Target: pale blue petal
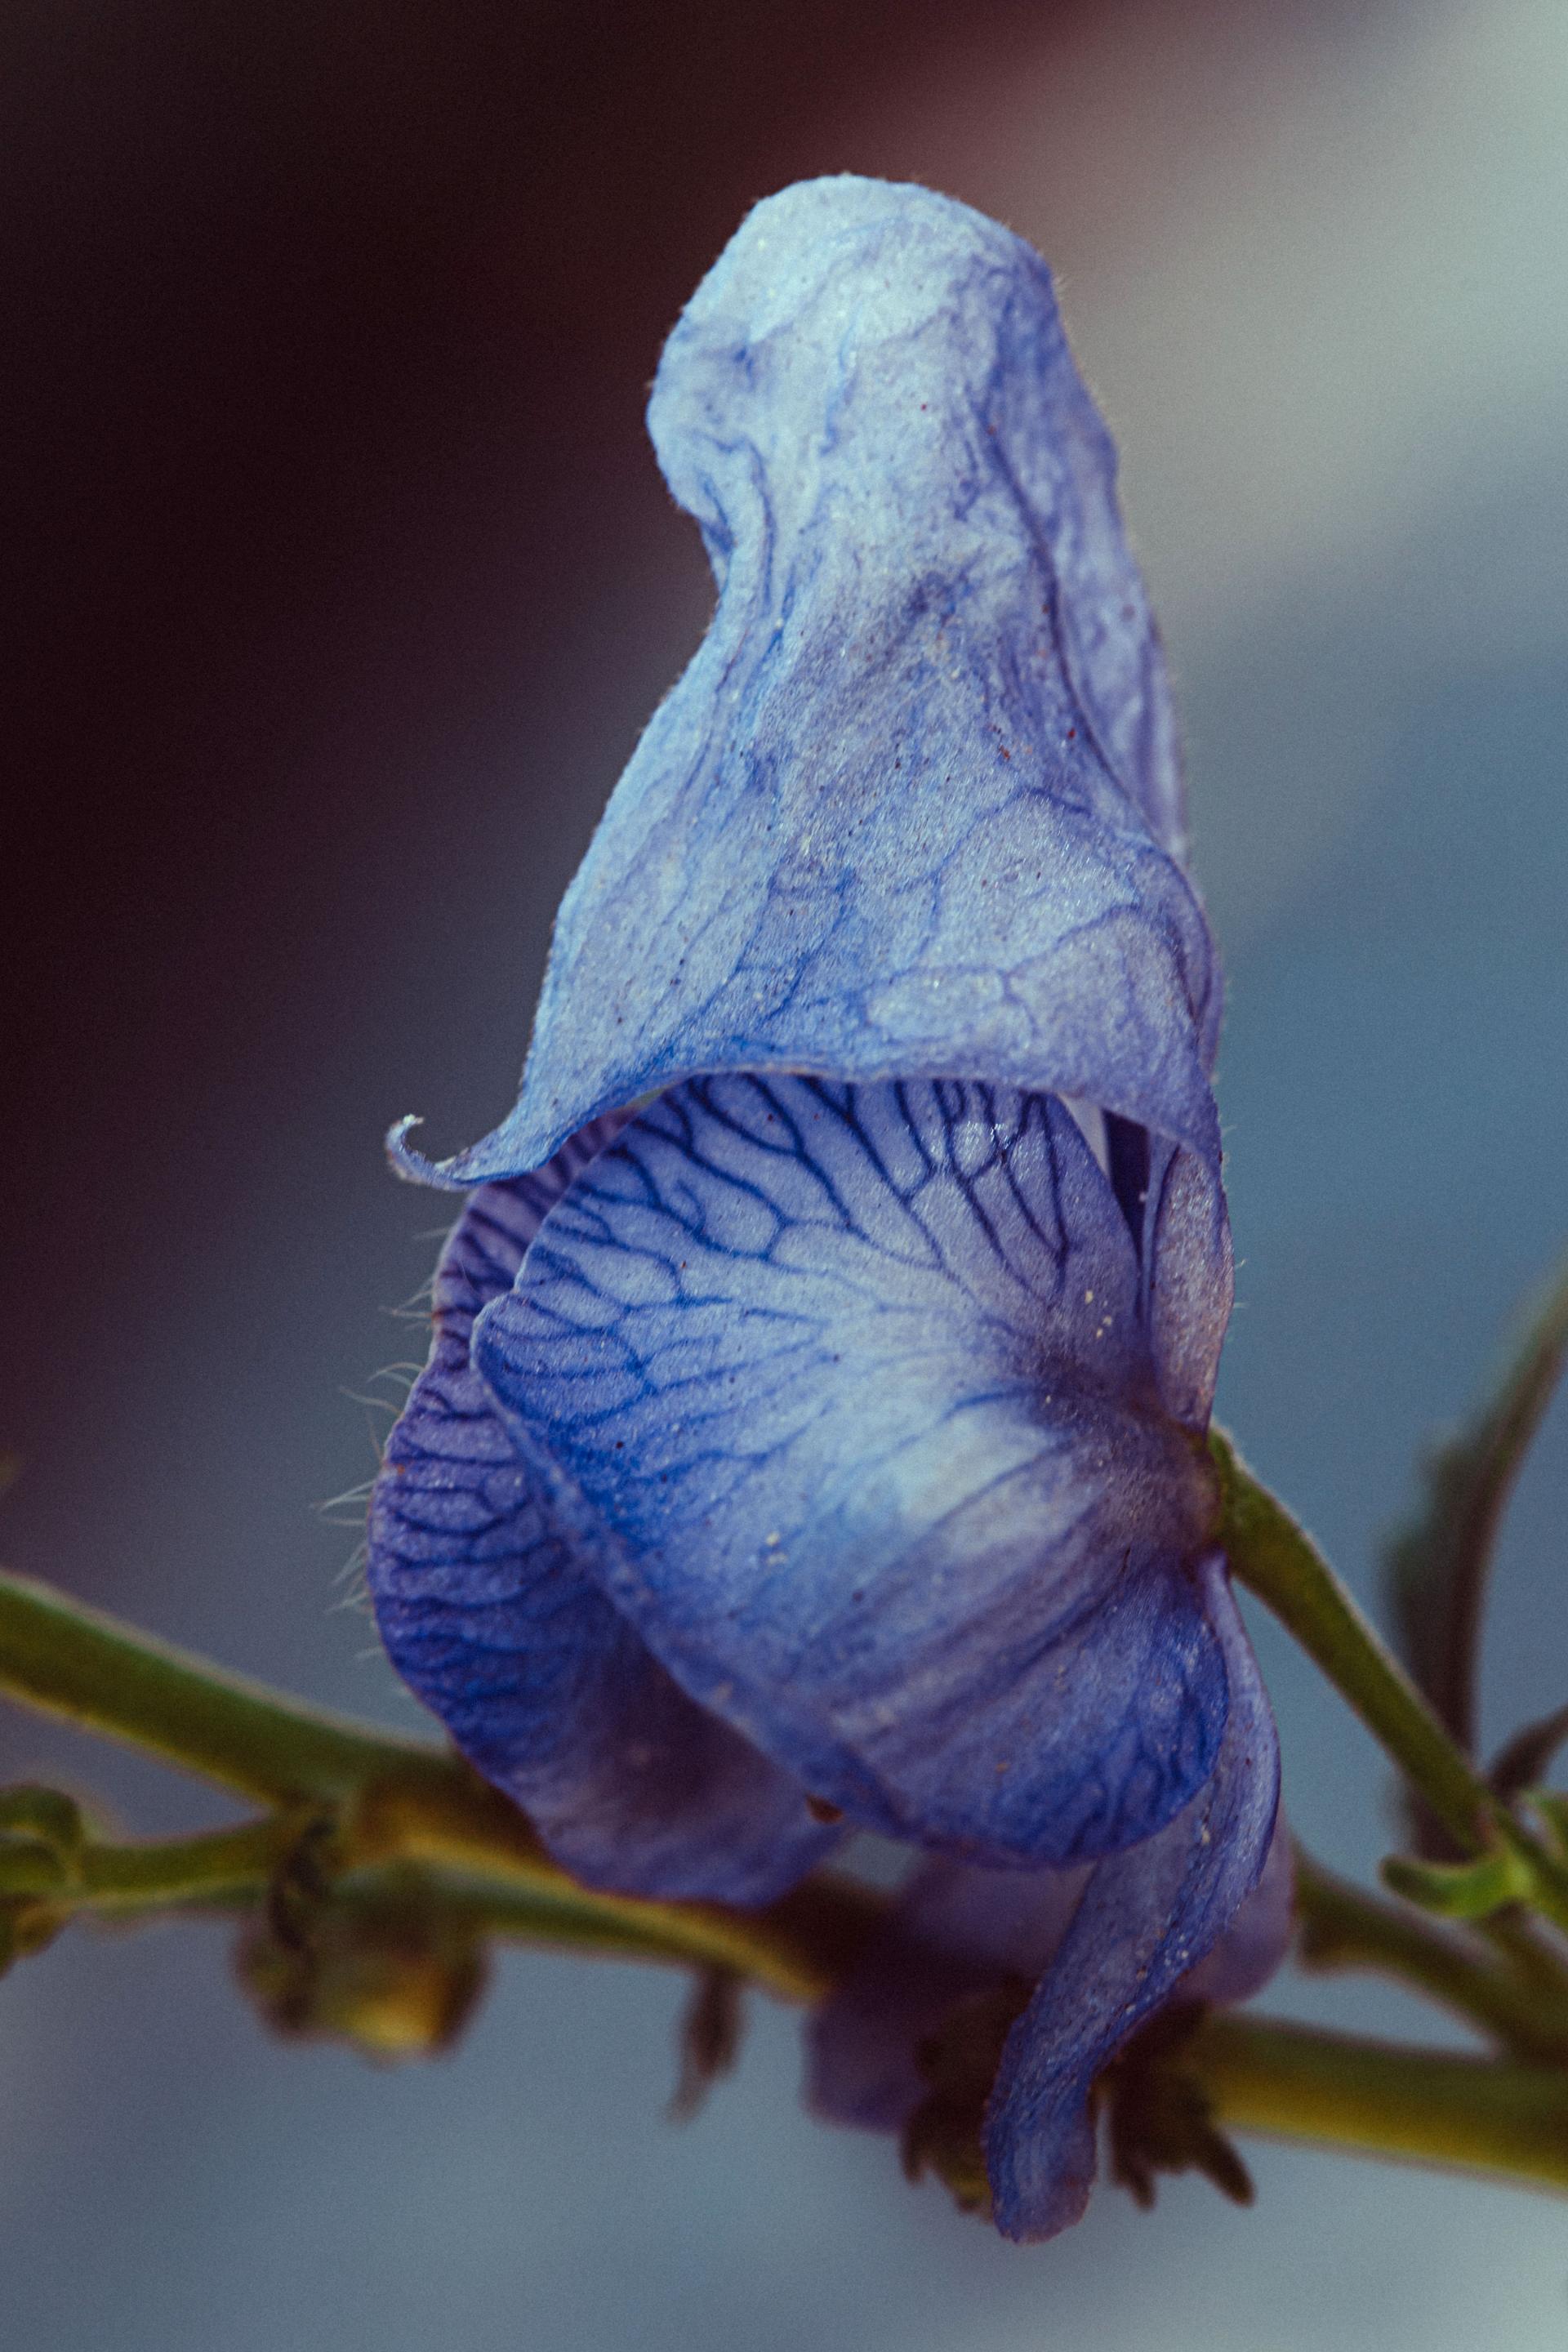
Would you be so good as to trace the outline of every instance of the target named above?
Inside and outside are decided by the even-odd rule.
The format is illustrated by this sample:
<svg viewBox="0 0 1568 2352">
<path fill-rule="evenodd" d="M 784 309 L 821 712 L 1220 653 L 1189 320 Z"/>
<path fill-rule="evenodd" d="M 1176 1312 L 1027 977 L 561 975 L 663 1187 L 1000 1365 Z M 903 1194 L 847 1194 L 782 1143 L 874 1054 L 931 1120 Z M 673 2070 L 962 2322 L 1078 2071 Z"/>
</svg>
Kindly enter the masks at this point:
<svg viewBox="0 0 1568 2352">
<path fill-rule="evenodd" d="M 1069 1114 L 1050 1099 L 955 1082 L 846 1087 L 809 1080 L 715 1077 L 661 1097 L 578 1179 L 548 1220 L 513 1291 L 479 1318 L 475 1360 L 522 1444 L 531 1445 L 586 1562 L 684 1687 L 858 1822 L 983 1860 L 1058 1864 L 1121 1850 L 1168 1822 L 1212 1770 L 1226 1715 L 1226 1667 L 1193 1580 L 1214 1518 L 1213 1482 L 1200 1443 L 1164 1417 L 1143 1317 L 1140 1261 L 1117 1200 Z"/>
<path fill-rule="evenodd" d="M 561 910 L 520 1105 L 487 1140 L 436 1166 L 397 1143 L 405 1171 L 467 1184 L 533 1168 L 588 1118 L 704 1070 L 797 1071 L 858 1081 L 951 1075 L 1081 1097 L 1186 1148 L 1217 1173 L 1220 1139 L 1209 1084 L 1221 1002 L 1218 966 L 1205 919 L 1179 866 L 1180 786 L 1163 662 L 1115 505 L 1113 447 L 1073 366 L 1043 262 L 1006 229 L 931 191 L 844 177 L 796 185 L 756 207 L 699 290 L 668 341 L 648 415 L 659 458 L 676 497 L 700 521 L 721 589 L 709 636 L 639 744 Z"/>
<path fill-rule="evenodd" d="M 1144 1307 L 1163 1405 L 1172 1417 L 1197 1432 L 1206 1429 L 1233 1300 L 1233 1257 L 1226 1202 L 1217 1171 L 1194 1153 L 1179 1147 L 1156 1147 L 1143 1252 Z"/>
<path fill-rule="evenodd" d="M 1149 1330 L 1162 1402 L 1172 1417 L 1196 1431 L 1206 1428 L 1233 1295 L 1233 1260 L 1226 1205 L 1218 1171 L 1203 1159 L 1097 1107 L 1073 1105 L 1117 1195 L 1138 1250 L 1141 1268 L 1140 1311 Z"/>
<path fill-rule="evenodd" d="M 395 1664 L 480 1770 L 526 1809 L 558 1859 L 586 1881 L 639 1893 L 760 1902 L 779 1892 L 819 1859 L 834 1837 L 809 1818 L 801 1788 L 680 1690 L 580 1564 L 537 1474 L 523 1465 L 468 1359 L 471 1325 L 480 1307 L 510 1285 L 546 1208 L 605 1134 L 578 1139 L 536 1177 L 476 1193 L 450 1239 L 437 1275 L 433 1353 L 392 1433 L 371 1510 L 369 1580 L 380 1630 Z"/>
<path fill-rule="evenodd" d="M 1217 1766 L 1203 1790 L 1158 1836 L 1098 1867 L 1040 1988 L 1008 2038 L 986 2126 L 986 2154 L 998 2225 L 1007 2236 L 1027 2240 L 1051 2236 L 1081 2217 L 1095 2174 L 1095 2139 L 1089 2103 L 1093 2081 L 1138 2027 L 1163 2004 L 1217 1943 L 1260 1878 L 1274 1827 L 1279 1792 L 1278 1745 L 1268 1703 L 1219 1559 L 1204 1571 L 1207 1608 L 1223 1643 L 1229 1678 L 1230 1711 Z"/>
</svg>

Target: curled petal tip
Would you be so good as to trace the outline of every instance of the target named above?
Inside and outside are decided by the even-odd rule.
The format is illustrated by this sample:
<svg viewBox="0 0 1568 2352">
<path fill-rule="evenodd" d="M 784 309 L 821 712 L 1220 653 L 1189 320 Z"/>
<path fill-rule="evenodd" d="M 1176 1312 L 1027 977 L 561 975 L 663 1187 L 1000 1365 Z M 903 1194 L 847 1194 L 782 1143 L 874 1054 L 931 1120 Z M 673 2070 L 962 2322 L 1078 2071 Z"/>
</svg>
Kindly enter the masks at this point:
<svg viewBox="0 0 1568 2352">
<path fill-rule="evenodd" d="M 408 1114 L 398 1119 L 388 1130 L 384 1141 L 385 1153 L 394 1173 L 405 1181 L 450 1191 L 460 1191 L 468 1188 L 450 1172 L 453 1163 L 435 1160 L 410 1146 L 406 1138 L 424 1121 L 419 1115 Z"/>
</svg>

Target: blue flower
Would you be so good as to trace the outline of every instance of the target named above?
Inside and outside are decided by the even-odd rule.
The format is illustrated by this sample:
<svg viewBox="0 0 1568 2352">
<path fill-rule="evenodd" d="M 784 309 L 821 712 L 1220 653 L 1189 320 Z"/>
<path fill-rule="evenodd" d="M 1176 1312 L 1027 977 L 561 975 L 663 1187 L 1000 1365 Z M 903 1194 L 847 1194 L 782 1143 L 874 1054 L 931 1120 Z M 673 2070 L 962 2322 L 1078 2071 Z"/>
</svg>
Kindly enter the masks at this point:
<svg viewBox="0 0 1568 2352">
<path fill-rule="evenodd" d="M 1115 506 L 1113 449 L 1071 362 L 1043 263 L 1007 231 L 928 191 L 844 178 L 797 185 L 756 208 L 689 304 L 664 354 L 648 415 L 662 468 L 705 535 L 720 593 L 707 638 L 643 737 L 562 908 L 519 1105 L 489 1138 L 439 1164 L 393 1138 L 404 1172 L 474 1192 L 437 1271 L 436 1349 L 392 1437 L 372 1513 L 371 1587 L 392 1657 L 480 1769 L 523 1803 L 569 1868 L 626 1890 L 760 1902 L 811 1867 L 846 1819 L 993 1870 L 1097 1866 L 1058 1959 L 1082 1998 L 1019 2028 L 1013 2135 L 993 2136 L 999 2219 L 1020 2232 L 1041 2226 L 1041 2115 L 1123 2038 L 1216 1940 L 1261 1871 L 1276 1806 L 1274 1734 L 1215 1547 L 1215 1494 L 1203 1441 L 1230 1301 L 1230 1257 L 1212 1082 L 1221 984 L 1209 929 L 1181 866 L 1181 787 L 1161 651 Z"/>
</svg>

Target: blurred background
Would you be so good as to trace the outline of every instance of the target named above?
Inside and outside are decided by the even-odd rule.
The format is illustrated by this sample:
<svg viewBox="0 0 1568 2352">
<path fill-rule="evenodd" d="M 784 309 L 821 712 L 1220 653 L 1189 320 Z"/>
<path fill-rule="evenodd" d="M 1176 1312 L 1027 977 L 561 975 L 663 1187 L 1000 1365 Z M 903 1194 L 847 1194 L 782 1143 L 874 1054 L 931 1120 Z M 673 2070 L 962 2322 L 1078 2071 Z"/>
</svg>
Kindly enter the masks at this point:
<svg viewBox="0 0 1568 2352">
<path fill-rule="evenodd" d="M 416 1724 L 352 1599 L 353 1513 L 321 1507 L 366 1477 L 417 1328 L 395 1316 L 426 1276 L 444 1204 L 388 1179 L 379 1136 L 406 1108 L 443 1150 L 482 1133 L 510 1101 L 553 907 L 646 714 L 697 642 L 709 596 L 696 531 L 669 506 L 640 426 L 662 334 L 748 205 L 790 178 L 840 168 L 929 182 L 1008 220 L 1053 261 L 1079 356 L 1124 446 L 1124 496 L 1175 661 L 1186 722 L 1199 871 L 1231 970 L 1221 1085 L 1242 1273 L 1221 1409 L 1369 1598 L 1377 1536 L 1407 1505 L 1415 1448 L 1470 1396 L 1511 1313 L 1567 1228 L 1568 11 L 1548 0 L 335 0 L 33 1 L 0 27 L 11 563 L 16 706 L 7 723 L 4 1442 L 25 1457 L 0 1532 L 4 1558 L 239 1665 L 393 1723 Z M 666 2124 L 677 1982 L 602 1965 L 514 1957 L 457 2055 L 403 2074 L 267 2042 L 231 1988 L 221 1935 L 195 1927 L 111 1941 L 76 1934 L 0 1987 L 0 2301 L 7 2341 L 33 2352 L 1557 2352 L 1568 2336 L 1568 2230 L 1544 2199 L 1255 2144 L 1256 2210 L 1179 2181 L 1147 2219 L 1109 2191 L 1070 2239 L 1020 2253 L 900 2180 L 889 2145 L 815 2128 L 796 2111 L 796 2024 L 761 2011 L 741 2074 L 690 2126 Z M 1568 1696 L 1568 1415 L 1556 1412 L 1510 1520 L 1486 1664 L 1489 1735 Z M 1295 1822 L 1329 1859 L 1369 1867 L 1389 1822 L 1378 1760 L 1336 1702 L 1264 1627 Z M 0 1709 L 0 1775 L 65 1774 L 148 1832 L 223 1818 L 204 1792 Z M 1378 1991 L 1285 1983 L 1275 2005 L 1404 2031 L 1426 2021 Z"/>
</svg>

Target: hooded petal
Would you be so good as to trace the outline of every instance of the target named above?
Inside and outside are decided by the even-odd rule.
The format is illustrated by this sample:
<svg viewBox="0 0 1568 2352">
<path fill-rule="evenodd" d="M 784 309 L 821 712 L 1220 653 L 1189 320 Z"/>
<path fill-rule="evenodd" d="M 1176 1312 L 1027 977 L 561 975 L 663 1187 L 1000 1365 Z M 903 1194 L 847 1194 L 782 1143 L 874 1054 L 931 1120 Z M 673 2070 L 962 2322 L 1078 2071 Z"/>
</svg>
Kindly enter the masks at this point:
<svg viewBox="0 0 1568 2352">
<path fill-rule="evenodd" d="M 610 1123 L 572 1143 L 537 1177 L 477 1192 L 451 1236 L 437 1272 L 433 1352 L 391 1436 L 371 1509 L 369 1580 L 381 1634 L 398 1670 L 484 1774 L 526 1808 L 559 1860 L 586 1880 L 632 1892 L 760 1902 L 794 1882 L 834 1841 L 807 1813 L 800 1787 L 680 1690 L 577 1559 L 541 1480 L 521 1459 L 468 1359 L 471 1327 L 480 1307 L 510 1286 L 549 1203 L 614 1129 Z"/>
<path fill-rule="evenodd" d="M 522 1444 L 531 1447 L 586 1563 L 689 1693 L 734 1723 L 816 1793 L 868 1827 L 1001 1864 L 1058 1864 L 1121 1850 L 1168 1822 L 1213 1769 L 1226 1711 L 1226 1668 L 1192 1573 L 1209 1539 L 1214 1498 L 1205 1457 L 1163 1413 L 1141 1307 L 1140 1263 L 1117 1200 L 1068 1112 L 1051 1099 L 953 1082 L 851 1087 L 793 1078 L 711 1077 L 676 1089 L 648 1108 L 579 1177 L 547 1221 L 513 1291 L 479 1318 L 475 1360 Z"/>
<path fill-rule="evenodd" d="M 1078 1096 L 1184 1146 L 1218 1172 L 1219 1135 L 1209 1084 L 1221 998 L 1217 963 L 1204 917 L 1179 867 L 1180 786 L 1163 662 L 1115 505 L 1113 448 L 1072 363 L 1044 264 L 1024 243 L 976 213 L 925 190 L 846 177 L 800 184 L 756 207 L 698 291 L 667 346 L 649 410 L 650 429 L 671 489 L 700 523 L 721 588 L 710 635 L 642 740 L 561 909 L 520 1105 L 488 1139 L 437 1167 L 401 1147 L 406 1171 L 462 1185 L 533 1168 L 590 1117 L 705 1070 L 805 1071 L 858 1082 L 965 1072 L 1000 1086 Z"/>
<path fill-rule="evenodd" d="M 1217 1767 L 1200 1794 L 1158 1835 L 1094 1870 L 1073 1920 L 1034 1999 L 1009 2034 L 988 2114 L 985 2147 L 998 2226 L 1010 2238 L 1049 2238 L 1081 2217 L 1094 2177 L 1095 2138 L 1089 2101 L 1094 2080 L 1125 2042 L 1211 1952 L 1261 1877 L 1274 1827 L 1279 1790 L 1278 1747 L 1271 1712 L 1220 1560 L 1204 1571 L 1209 1612 L 1224 1645 L 1230 1683 L 1230 1710 Z"/>
</svg>

